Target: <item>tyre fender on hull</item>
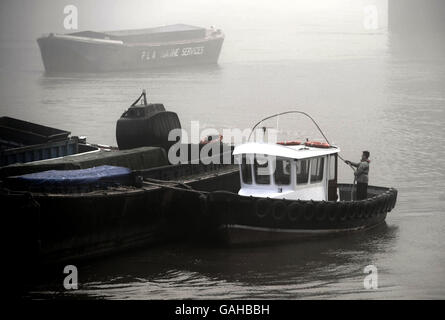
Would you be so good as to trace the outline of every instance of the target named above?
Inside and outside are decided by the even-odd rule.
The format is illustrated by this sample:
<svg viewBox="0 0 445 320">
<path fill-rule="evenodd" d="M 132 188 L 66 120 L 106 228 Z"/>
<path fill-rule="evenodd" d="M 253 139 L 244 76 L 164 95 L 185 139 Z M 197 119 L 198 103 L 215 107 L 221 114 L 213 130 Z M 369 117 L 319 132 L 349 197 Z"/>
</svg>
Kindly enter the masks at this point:
<svg viewBox="0 0 445 320">
<path fill-rule="evenodd" d="M 368 219 L 369 218 L 372 216 L 372 203 L 373 201 L 369 199 L 366 199 L 363 204 L 364 218 Z"/>
<path fill-rule="evenodd" d="M 287 217 L 289 221 L 293 222 L 297 222 L 301 219 L 304 214 L 304 210 L 305 208 L 304 204 L 300 201 L 298 201 L 289 204 L 286 210 Z"/>
<path fill-rule="evenodd" d="M 271 210 L 271 206 L 270 199 L 266 198 L 267 199 L 261 198 L 263 199 L 258 199 L 256 205 L 256 215 L 260 218 L 264 218 L 269 214 Z"/>
<path fill-rule="evenodd" d="M 391 197 L 391 193 L 388 191 L 386 191 L 384 195 L 385 196 L 384 213 L 386 213 L 390 211 L 391 204 L 392 200 Z"/>
<path fill-rule="evenodd" d="M 340 208 L 339 203 L 333 202 L 326 202 L 327 216 L 328 220 L 331 222 L 336 222 L 339 218 L 339 210 Z"/>
<path fill-rule="evenodd" d="M 393 193 L 393 201 L 391 206 L 393 207 L 391 208 L 392 210 L 395 206 L 397 199 L 398 192 L 397 189 L 392 189 Z"/>
<path fill-rule="evenodd" d="M 278 201 L 274 203 L 272 207 L 272 214 L 275 220 L 281 220 L 285 217 L 286 213 L 286 205 L 284 201 Z"/>
<path fill-rule="evenodd" d="M 385 205 L 386 201 L 385 196 L 382 194 L 381 194 L 377 196 L 378 206 L 378 212 L 379 214 L 383 214 L 386 213 L 385 209 Z"/>
<path fill-rule="evenodd" d="M 342 201 L 341 202 L 337 202 L 338 208 L 337 207 L 338 217 L 341 222 L 342 221 L 346 221 L 348 217 L 348 207 L 346 202 Z"/>
<path fill-rule="evenodd" d="M 378 205 L 377 200 L 374 196 L 370 201 L 370 216 L 373 217 L 377 216 L 378 214 Z"/>
<path fill-rule="evenodd" d="M 361 201 L 354 201 L 354 207 L 356 211 L 356 217 L 359 219 L 363 219 L 365 215 L 364 210 L 364 200 L 359 200 Z"/>
<path fill-rule="evenodd" d="M 308 201 L 305 205 L 304 220 L 307 221 L 312 221 L 315 215 L 315 205 L 314 201 Z"/>
<path fill-rule="evenodd" d="M 327 208 L 326 201 L 322 201 L 322 202 L 317 203 L 315 207 L 316 211 L 316 217 L 317 221 L 325 221 L 327 218 Z"/>
<path fill-rule="evenodd" d="M 351 220 L 355 219 L 357 216 L 356 203 L 353 201 L 349 201 L 348 203 L 347 201 L 348 213 L 348 219 Z"/>
</svg>

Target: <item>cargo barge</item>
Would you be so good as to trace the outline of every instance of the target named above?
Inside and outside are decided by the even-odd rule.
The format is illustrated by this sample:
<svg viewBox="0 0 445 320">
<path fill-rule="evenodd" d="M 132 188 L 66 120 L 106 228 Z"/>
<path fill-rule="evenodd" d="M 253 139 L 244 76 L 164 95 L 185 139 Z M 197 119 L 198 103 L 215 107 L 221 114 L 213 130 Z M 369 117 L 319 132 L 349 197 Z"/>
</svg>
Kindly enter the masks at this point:
<svg viewBox="0 0 445 320">
<path fill-rule="evenodd" d="M 85 152 L 87 144 L 74 141 L 77 152 L 60 153 L 53 142 L 65 144 L 70 141 L 69 132 L 7 117 L 0 121 L 5 129 L 1 136 L 6 152 L 4 166 L 0 166 L 0 200 L 4 214 L 5 236 L 11 244 L 5 256 L 17 266 L 42 265 L 66 263 L 113 253 L 133 248 L 185 238 L 194 231 L 196 209 L 200 203 L 195 193 L 183 194 L 171 188 L 190 188 L 195 185 L 211 190 L 211 186 L 226 181 L 226 177 L 239 169 L 229 164 L 205 164 L 199 159 L 192 164 L 191 151 L 187 162 L 174 165 L 169 162 L 166 151 L 172 143 L 167 140 L 168 131 L 182 127 L 176 113 L 165 110 L 164 105 L 148 103 L 144 92 L 123 114 L 116 124 L 116 136 L 119 148 L 99 148 Z M 223 158 L 226 151 L 231 154 L 232 148 L 226 148 L 218 141 L 219 154 L 212 154 L 212 160 L 215 156 Z M 195 146 L 188 144 L 186 150 L 205 147 L 205 142 Z M 20 147 L 18 142 L 37 143 Z M 32 157 L 43 153 L 48 158 Z M 11 144 L 18 146 L 14 150 L 8 149 Z"/>
<path fill-rule="evenodd" d="M 85 137 L 70 136 L 70 132 L 6 116 L 0 118 L 0 168 L 9 165 L 16 163 L 27 163 L 73 155 L 95 152 L 100 152 L 99 146 L 87 144 Z"/>
<path fill-rule="evenodd" d="M 163 67 L 196 65 L 197 64 L 215 64 L 218 60 L 224 39 L 224 35 L 220 29 L 207 29 L 189 25 L 178 24 L 146 29 L 102 32 L 84 31 L 66 34 L 60 34 L 52 33 L 37 39 L 45 69 L 47 73 L 66 72 L 99 72 L 141 70 Z"/>
</svg>

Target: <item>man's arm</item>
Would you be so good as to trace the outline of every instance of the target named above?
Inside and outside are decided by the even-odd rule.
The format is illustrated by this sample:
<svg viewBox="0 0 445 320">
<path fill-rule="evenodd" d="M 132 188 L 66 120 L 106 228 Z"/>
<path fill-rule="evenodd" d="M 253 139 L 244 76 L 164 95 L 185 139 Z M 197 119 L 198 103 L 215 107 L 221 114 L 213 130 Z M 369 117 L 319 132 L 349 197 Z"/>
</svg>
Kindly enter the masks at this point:
<svg viewBox="0 0 445 320">
<path fill-rule="evenodd" d="M 358 163 L 352 162 L 348 160 L 344 161 L 348 164 L 349 164 L 357 168 L 359 167 L 360 163 Z"/>
</svg>

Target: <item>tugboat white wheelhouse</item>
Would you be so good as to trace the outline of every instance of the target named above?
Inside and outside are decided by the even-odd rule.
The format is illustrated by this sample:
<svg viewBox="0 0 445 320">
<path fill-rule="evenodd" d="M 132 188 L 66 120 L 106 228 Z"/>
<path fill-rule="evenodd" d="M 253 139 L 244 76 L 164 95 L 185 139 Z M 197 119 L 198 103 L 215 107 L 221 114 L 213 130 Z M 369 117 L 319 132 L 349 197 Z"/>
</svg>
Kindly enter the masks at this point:
<svg viewBox="0 0 445 320">
<path fill-rule="evenodd" d="M 234 155 L 238 157 L 240 168 L 241 188 L 238 195 L 247 196 L 276 198 L 294 200 L 301 200 L 334 201 L 338 199 L 338 192 L 336 188 L 337 180 L 337 154 L 340 150 L 335 147 L 323 149 L 301 145 L 288 145 L 256 143 L 248 143 L 235 148 Z"/>
</svg>

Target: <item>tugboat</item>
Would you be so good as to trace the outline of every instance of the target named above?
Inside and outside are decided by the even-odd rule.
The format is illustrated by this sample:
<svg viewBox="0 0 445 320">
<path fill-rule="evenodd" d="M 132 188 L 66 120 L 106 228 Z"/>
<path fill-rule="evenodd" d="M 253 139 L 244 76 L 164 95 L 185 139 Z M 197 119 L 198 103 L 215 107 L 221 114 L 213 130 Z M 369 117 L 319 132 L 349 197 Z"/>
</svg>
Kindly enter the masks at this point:
<svg viewBox="0 0 445 320">
<path fill-rule="evenodd" d="M 53 33 L 41 37 L 37 40 L 46 72 L 50 73 L 65 72 L 98 72 L 142 70 L 160 67 L 183 66 L 201 64 L 213 64 L 217 63 L 224 39 L 224 35 L 221 30 L 212 28 L 208 29 L 191 25 L 178 24 L 137 30 L 125 30 L 104 32 L 84 31 L 67 34 L 57 34 Z"/>
<path fill-rule="evenodd" d="M 337 183 L 338 172 L 337 168 L 340 148 L 327 142 L 309 141 L 291 141 L 274 143 L 250 142 L 235 147 L 233 154 L 239 163 L 240 187 L 238 192 L 216 191 L 201 195 L 203 211 L 203 220 L 209 223 L 202 227 L 211 230 L 208 234 L 220 241 L 231 244 L 289 240 L 303 236 L 331 234 L 354 231 L 376 226 L 384 221 L 388 212 L 394 208 L 397 196 L 397 189 L 369 185 L 366 199 L 358 201 L 354 199 L 354 185 Z M 304 112 L 292 111 L 283 113 L 299 113 L 309 117 L 325 137 L 321 130 L 312 118 Z M 264 119 L 255 126 L 252 131 L 264 120 L 283 114 L 281 113 Z"/>
</svg>

